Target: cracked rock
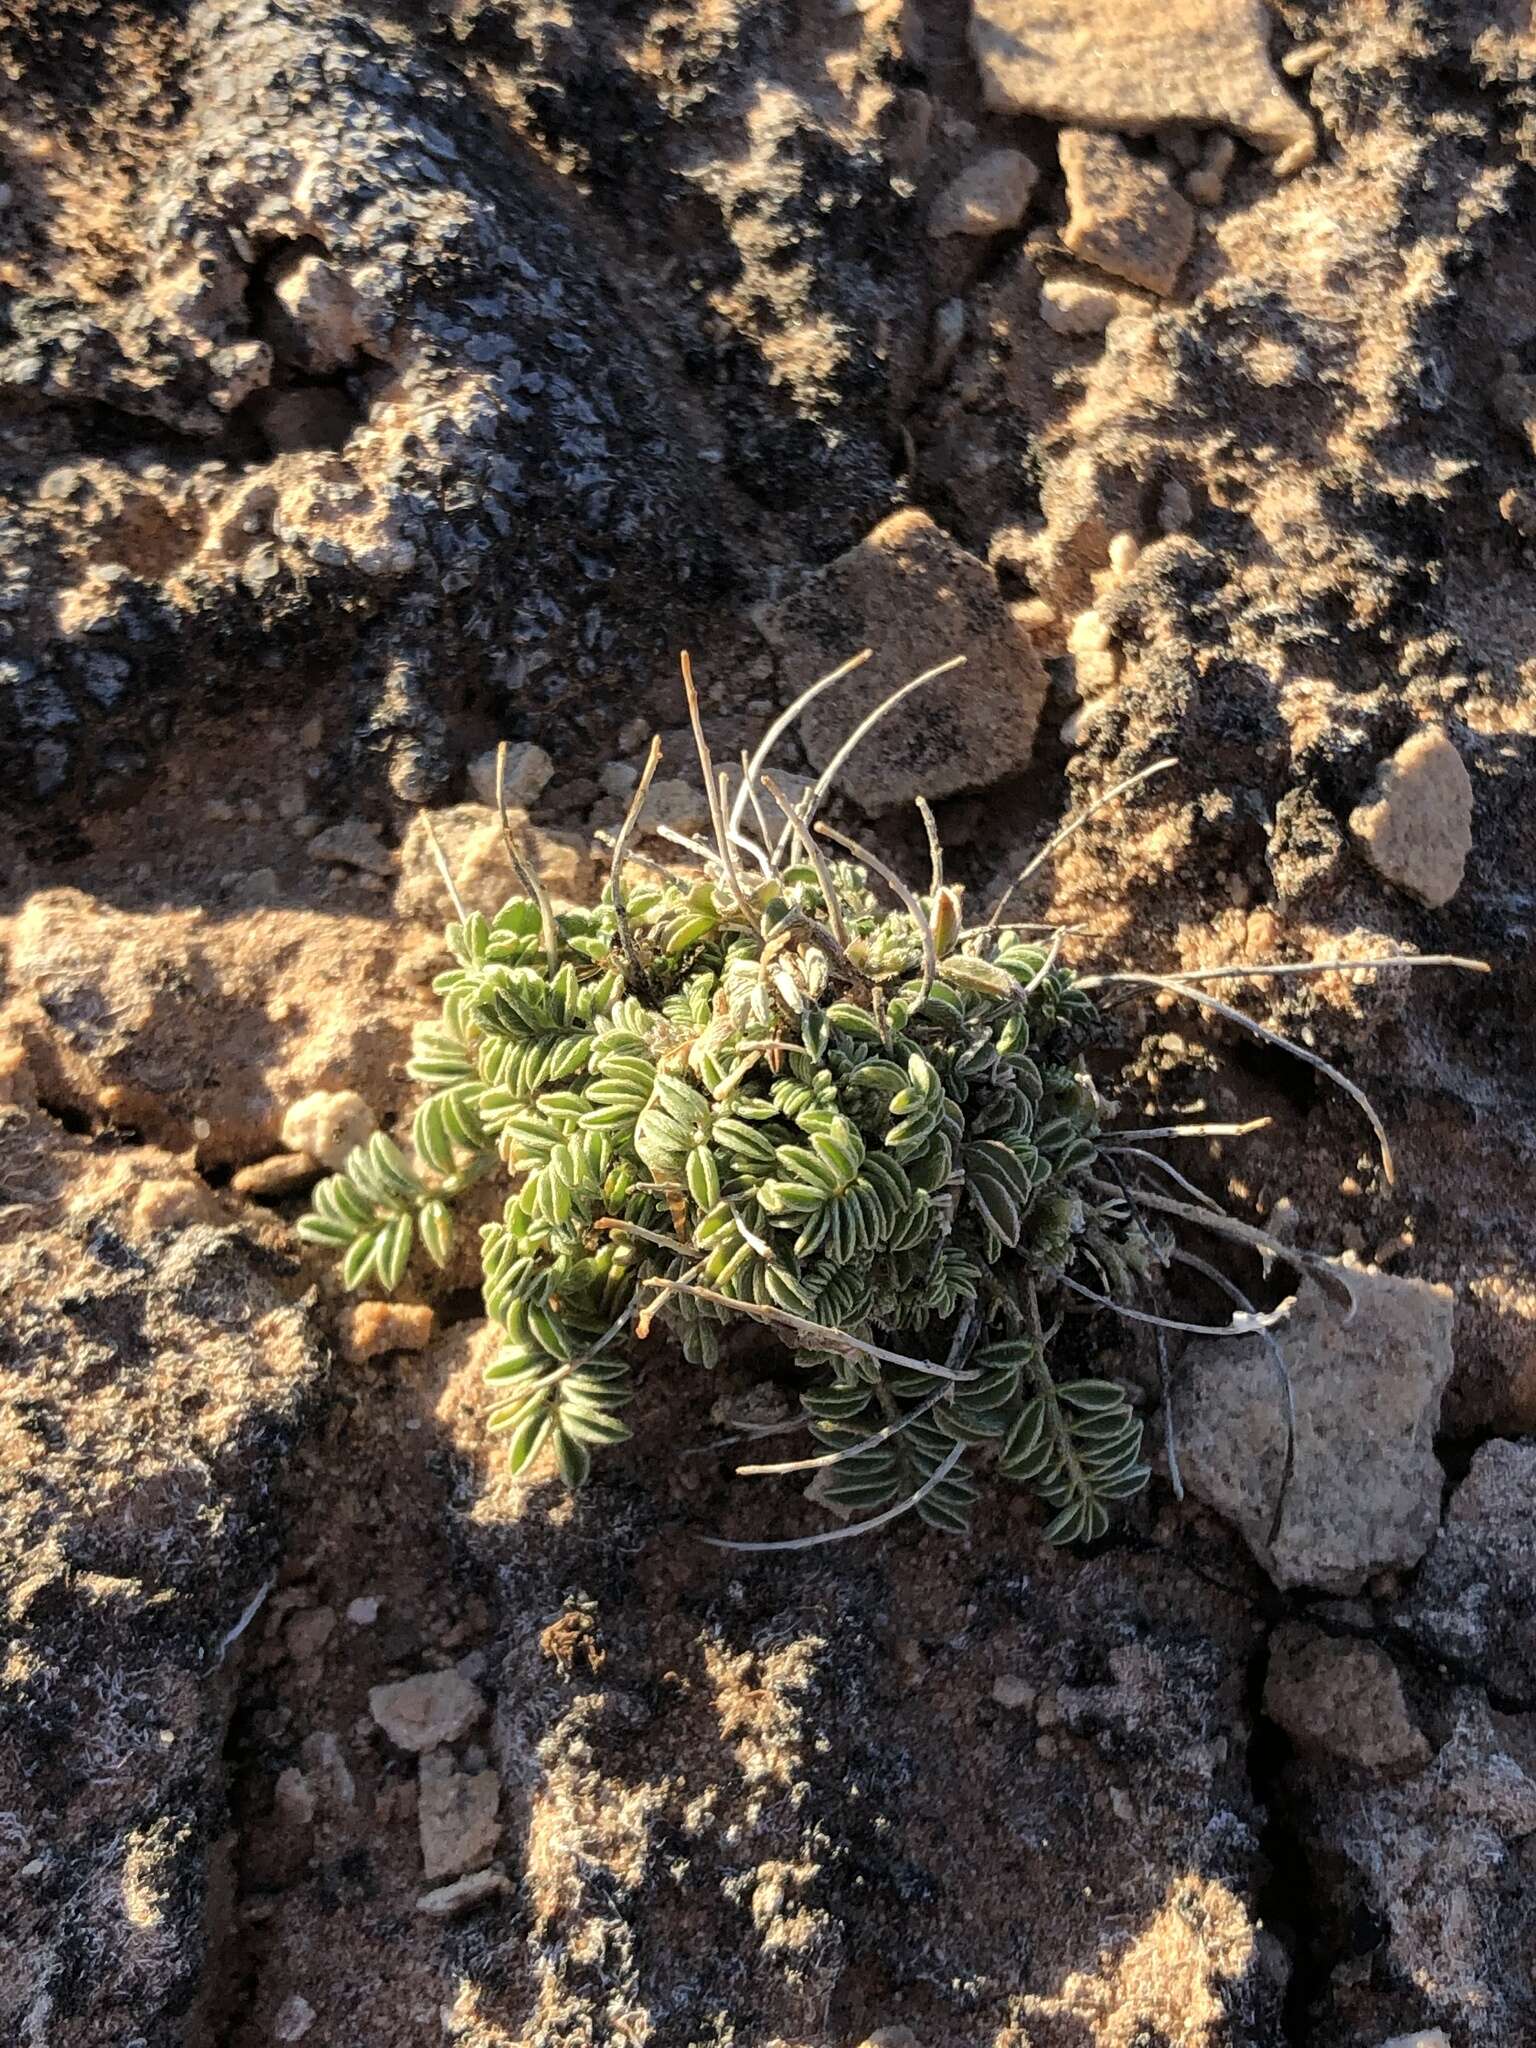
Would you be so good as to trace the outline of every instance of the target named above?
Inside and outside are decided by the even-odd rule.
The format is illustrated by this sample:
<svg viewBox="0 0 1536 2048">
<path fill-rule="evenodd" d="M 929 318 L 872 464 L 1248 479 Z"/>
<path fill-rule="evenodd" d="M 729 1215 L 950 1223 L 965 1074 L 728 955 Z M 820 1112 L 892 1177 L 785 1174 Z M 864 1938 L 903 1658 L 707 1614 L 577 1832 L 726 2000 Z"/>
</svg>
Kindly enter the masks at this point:
<svg viewBox="0 0 1536 2048">
<path fill-rule="evenodd" d="M 1371 1769 L 1418 1768 L 1429 1760 L 1430 1746 L 1409 1715 L 1399 1674 L 1387 1653 L 1372 1643 L 1331 1637 L 1304 1624 L 1286 1624 L 1272 1638 L 1264 1698 L 1264 1710 L 1302 1750 Z"/>
<path fill-rule="evenodd" d="M 1257 1559 L 1282 1588 L 1305 1586 L 1337 1592 L 1359 1592 L 1374 1571 L 1417 1564 L 1435 1535 L 1443 1476 L 1432 1446 L 1441 1398 L 1452 1369 L 1450 1289 L 1351 1268 L 1347 1277 L 1359 1304 L 1353 1318 L 1309 1276 L 1273 1334 L 1289 1371 L 1296 1407 L 1295 1465 L 1278 1534 L 1269 1534 L 1284 1461 L 1284 1400 L 1273 1353 L 1261 1335 L 1192 1341 L 1183 1355 L 1176 1379 L 1175 1407 L 1180 1463 L 1189 1491 L 1238 1525 Z"/>
<path fill-rule="evenodd" d="M 1476 1451 L 1467 1475 L 1453 1494 L 1443 1527 L 1398 1618 L 1427 1653 L 1474 1672 L 1504 1700 L 1536 1709 L 1536 1444 L 1494 1440 Z"/>
<path fill-rule="evenodd" d="M 966 666 L 933 682 L 888 716 L 852 754 L 838 779 L 843 794 L 868 812 L 888 811 L 920 794 L 932 799 L 983 786 L 1027 766 L 1047 685 L 1044 670 L 1029 638 L 1008 611 L 990 570 L 918 510 L 897 513 L 791 595 L 760 610 L 757 624 L 778 653 L 785 694 L 795 694 L 866 645 L 874 647 L 873 659 L 808 705 L 799 725 L 812 766 L 823 769 L 855 725 L 898 686 L 956 655 L 966 656 Z"/>
</svg>

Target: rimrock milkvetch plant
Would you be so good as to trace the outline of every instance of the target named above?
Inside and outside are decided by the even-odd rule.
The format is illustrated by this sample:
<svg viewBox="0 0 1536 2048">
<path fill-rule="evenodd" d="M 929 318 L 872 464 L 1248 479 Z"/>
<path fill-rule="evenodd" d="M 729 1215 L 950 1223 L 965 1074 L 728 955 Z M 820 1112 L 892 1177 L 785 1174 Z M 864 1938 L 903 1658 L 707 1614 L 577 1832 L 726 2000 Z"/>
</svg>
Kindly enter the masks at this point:
<svg viewBox="0 0 1536 2048">
<path fill-rule="evenodd" d="M 1062 1373 L 1056 1340 L 1068 1315 L 1106 1310 L 1162 1331 L 1198 1329 L 1148 1305 L 1174 1262 L 1198 1269 L 1235 1301 L 1236 1316 L 1208 1334 L 1265 1333 L 1289 1416 L 1289 1383 L 1268 1315 L 1181 1240 L 1196 1231 L 1336 1280 L 1338 1270 L 1219 1210 L 1150 1145 L 1254 1126 L 1183 1125 L 1123 1131 L 1106 1116 L 1083 1056 L 1108 1030 L 1103 998 L 1113 987 L 1171 989 L 1329 1073 L 1364 1109 L 1391 1160 L 1375 1110 L 1336 1068 L 1205 993 L 1200 983 L 1225 976 L 1435 964 L 1420 955 L 1157 975 L 1078 975 L 1061 962 L 1064 933 L 1006 919 L 1014 889 L 1089 816 L 1175 764 L 1160 761 L 1105 794 L 1051 841 L 982 920 L 970 920 L 924 803 L 930 871 L 920 890 L 818 814 L 844 761 L 891 704 L 944 669 L 910 682 L 864 721 L 799 801 L 769 769 L 772 750 L 801 708 L 857 665 L 862 655 L 805 691 L 731 777 L 712 761 L 685 656 L 684 675 L 712 828 L 707 842 L 662 830 L 691 864 L 674 871 L 631 852 L 661 748 L 654 741 L 596 907 L 556 912 L 497 799 L 519 893 L 488 915 L 455 902 L 438 1022 L 420 1033 L 410 1072 L 426 1087 L 406 1151 L 380 1132 L 317 1188 L 300 1234 L 340 1251 L 348 1286 L 399 1287 L 417 1241 L 440 1266 L 452 1253 L 454 1197 L 487 1173 L 505 1178 L 503 1211 L 480 1231 L 485 1308 L 502 1337 L 484 1377 L 514 1471 L 549 1453 L 569 1485 L 585 1480 L 594 1454 L 624 1438 L 636 1349 L 658 1327 L 674 1337 L 691 1367 L 711 1368 L 729 1327 L 748 1319 L 772 1328 L 792 1352 L 809 1452 L 744 1472 L 811 1476 L 811 1494 L 842 1521 L 787 1548 L 858 1534 L 911 1509 L 936 1528 L 962 1532 L 984 1475 L 1028 1484 L 1047 1504 L 1054 1541 L 1102 1536 L 1113 1507 L 1148 1482 L 1142 1420 L 1118 1380 Z M 1176 1446 L 1164 1403 L 1170 1467 L 1177 1486 Z"/>
</svg>

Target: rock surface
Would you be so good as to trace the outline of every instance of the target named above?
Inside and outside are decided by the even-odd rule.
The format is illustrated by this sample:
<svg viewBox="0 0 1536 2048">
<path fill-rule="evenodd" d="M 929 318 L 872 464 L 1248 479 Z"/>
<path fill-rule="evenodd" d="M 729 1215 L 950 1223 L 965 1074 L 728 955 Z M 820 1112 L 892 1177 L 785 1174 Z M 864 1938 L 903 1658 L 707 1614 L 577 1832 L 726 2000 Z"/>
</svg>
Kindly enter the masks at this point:
<svg viewBox="0 0 1536 2048">
<path fill-rule="evenodd" d="M 964 168 L 936 197 L 928 215 L 928 233 L 936 238 L 954 235 L 990 236 L 1017 226 L 1024 216 L 1039 174 L 1033 162 L 1019 150 L 1000 149 L 989 152 Z"/>
<path fill-rule="evenodd" d="M 1429 1760 L 1429 1746 L 1407 1711 L 1400 1677 L 1389 1656 L 1374 1644 L 1331 1637 L 1303 1624 L 1287 1624 L 1271 1638 L 1263 1708 L 1301 1750 L 1370 1769 L 1420 1767 Z"/>
<path fill-rule="evenodd" d="M 1397 1777 L 1304 1764 L 1293 1767 L 1286 1787 L 1296 1802 L 1307 1852 L 1322 1866 L 1344 1874 L 1328 1905 L 1329 1937 L 1338 1961 L 1326 1972 L 1310 2015 L 1315 2038 L 1331 2042 L 1375 2042 L 1394 2032 L 1443 2026 L 1471 2048 L 1504 2048 L 1536 2027 L 1536 1993 L 1525 1961 L 1536 1926 L 1529 1887 L 1519 1880 L 1536 1830 L 1536 1722 L 1492 1713 L 1477 1693 L 1452 1688 L 1436 1702 L 1436 1753 L 1421 1772 Z"/>
<path fill-rule="evenodd" d="M 231 1646 L 276 1575 L 278 1522 L 273 1490 L 317 1392 L 325 1356 L 310 1318 L 282 1282 L 292 1266 L 249 1241 L 178 1161 L 154 1149 L 70 1137 L 39 1113 L 0 1108 L 0 1336 L 1 1522 L 9 1648 L 0 1698 L 0 1878 L 10 1899 L 11 1956 L 0 1978 L 0 2036 L 19 2043 L 81 2044 L 197 2033 L 220 1932 L 204 1909 L 221 1882 L 222 1846 L 230 1825 L 223 1760 L 232 1696 Z M 143 1198 L 158 1189 L 156 1223 Z"/>
<path fill-rule="evenodd" d="M 1258 1336 L 1194 1340 L 1183 1356 L 1174 1385 L 1180 1466 L 1191 1492 L 1236 1522 L 1256 1556 L 1280 1586 L 1358 1592 L 1374 1571 L 1417 1564 L 1435 1535 L 1443 1476 L 1432 1442 L 1442 1395 L 1452 1368 L 1450 1291 L 1421 1283 L 1351 1269 L 1347 1278 L 1358 1304 L 1350 1321 L 1339 1303 L 1312 1278 L 1304 1280 L 1290 1313 L 1272 1332 L 1293 1388 L 1296 1419 L 1294 1465 L 1278 1533 L 1270 1534 L 1284 1466 L 1285 1403 L 1275 1351 Z"/>
<path fill-rule="evenodd" d="M 1009 614 L 990 571 L 917 511 L 897 514 L 789 596 L 761 610 L 758 622 L 777 655 L 786 696 L 792 696 L 869 644 L 875 658 L 809 705 L 799 723 L 813 765 L 821 770 L 867 714 L 897 687 L 956 655 L 965 656 L 965 667 L 928 685 L 893 711 L 849 757 L 838 786 L 863 809 L 883 812 L 922 794 L 935 800 L 1026 767 L 1047 682 L 1033 646 Z"/>
<path fill-rule="evenodd" d="M 1061 238 L 1066 249 L 1097 268 L 1161 296 L 1172 292 L 1194 242 L 1195 212 L 1160 165 L 1136 158 L 1119 137 L 1070 127 L 1060 132 L 1059 153 L 1066 180 L 1069 217 Z"/>
<path fill-rule="evenodd" d="M 34 894 L 9 931 L 9 998 L 0 1015 L 25 1052 L 45 1098 L 91 1120 L 134 1127 L 168 1148 L 195 1150 L 206 1165 L 264 1158 L 280 1143 L 284 1119 L 294 1102 L 319 1091 L 362 1098 L 374 1116 L 404 1095 L 398 1075 L 418 1005 L 396 980 L 397 943 L 367 917 L 274 908 L 218 914 L 206 909 L 127 912 L 77 890 L 57 889 Z M 377 991 L 365 1005 L 337 1003 L 336 991 L 350 986 Z"/>
<path fill-rule="evenodd" d="M 1154 8 L 1126 10 L 1118 0 L 974 0 L 970 33 L 989 105 L 1008 111 L 1038 114 L 1057 121 L 1141 132 L 1179 121 L 1227 125 L 1261 149 L 1303 162 L 1315 149 L 1311 123 L 1275 75 L 1269 56 L 1270 15 L 1261 0 L 1170 0 Z"/>
<path fill-rule="evenodd" d="M 1536 1712 L 1536 1532 L 1531 1507 L 1536 1498 L 1536 1444 L 1494 1441 L 1476 1450 L 1466 1477 L 1452 1494 L 1445 1522 L 1401 1612 L 1401 1621 L 1424 1651 L 1478 1677 L 1505 1704 Z"/>
</svg>

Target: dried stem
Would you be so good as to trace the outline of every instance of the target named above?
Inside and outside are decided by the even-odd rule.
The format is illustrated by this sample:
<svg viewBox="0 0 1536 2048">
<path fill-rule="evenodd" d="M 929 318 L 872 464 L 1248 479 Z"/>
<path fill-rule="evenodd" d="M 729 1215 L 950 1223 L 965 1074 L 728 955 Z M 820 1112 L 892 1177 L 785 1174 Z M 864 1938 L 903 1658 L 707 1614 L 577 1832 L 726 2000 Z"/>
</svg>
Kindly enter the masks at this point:
<svg viewBox="0 0 1536 2048">
<path fill-rule="evenodd" d="M 740 1552 L 796 1551 L 842 1542 L 872 1531 L 891 1522 L 915 1507 L 947 1477 L 968 1446 L 957 1443 L 927 1480 L 900 1503 L 860 1523 L 795 1539 L 748 1542 L 708 1537 L 699 1539 L 711 1547 Z"/>
<path fill-rule="evenodd" d="M 1383 1122 L 1364 1092 L 1341 1071 L 1319 1055 L 1199 989 L 1158 974 L 1128 973 L 1113 977 L 1118 985 L 1154 988 L 1182 996 L 1209 1009 L 1257 1037 L 1322 1072 L 1362 1109 L 1378 1141 L 1385 1178 L 1390 1185 L 1396 1179 L 1390 1144 Z M 1091 981 L 1078 986 L 1092 987 Z"/>
<path fill-rule="evenodd" d="M 751 792 L 777 741 L 815 698 L 869 660 L 874 650 L 865 648 L 810 685 L 771 723 L 747 765 L 743 789 L 738 792 L 730 823 L 733 828 L 739 823 L 742 802 Z M 768 835 L 764 825 L 765 841 Z"/>
<path fill-rule="evenodd" d="M 1097 814 L 1145 782 L 1180 765 L 1176 758 L 1168 756 L 1118 783 L 1068 821 L 1031 859 L 1001 894 L 988 919 L 984 932 L 996 930 L 1002 919 L 1002 913 L 1016 891 L 1026 883 L 1046 860 Z"/>
<path fill-rule="evenodd" d="M 915 1007 L 921 1008 L 938 975 L 938 953 L 932 926 L 920 900 L 896 872 L 871 851 L 849 836 L 823 822 L 816 825 L 816 831 L 840 845 L 887 882 L 912 917 L 917 930 L 923 953 L 923 969 L 922 992 Z"/>
<path fill-rule="evenodd" d="M 656 769 L 662 756 L 662 743 L 659 736 L 653 736 L 645 763 L 625 817 L 613 846 L 610 889 L 619 941 L 635 985 L 643 989 L 648 985 L 648 975 L 635 947 L 623 896 L 623 870 L 629 844 L 636 831 Z"/>
<path fill-rule="evenodd" d="M 460 923 L 465 923 L 468 913 L 457 888 L 429 812 L 420 813 L 435 863 Z"/>
<path fill-rule="evenodd" d="M 526 861 L 516 842 L 505 797 L 505 777 L 507 741 L 498 744 L 496 761 L 495 800 L 501 832 L 515 875 L 539 910 L 542 942 L 550 975 L 555 974 L 559 964 L 559 935 L 552 903 L 534 866 Z"/>
<path fill-rule="evenodd" d="M 1245 1322 L 1235 1321 L 1228 1327 L 1195 1324 L 1132 1308 L 1085 1286 L 1063 1272 L 1054 1277 L 1065 1287 L 1100 1307 L 1127 1319 L 1157 1328 L 1216 1338 L 1244 1337 L 1251 1329 L 1268 1327 L 1285 1313 L 1284 1309 L 1258 1313 L 1256 1320 Z"/>
<path fill-rule="evenodd" d="M 1395 954 L 1372 958 L 1342 958 L 1296 962 L 1235 963 L 1228 966 L 1170 971 L 1163 979 L 1186 986 L 1214 980 L 1272 977 L 1296 977 L 1333 972 L 1360 972 L 1386 968 L 1457 968 L 1484 974 L 1494 971 L 1488 962 L 1462 956 Z M 1083 977 L 1081 985 L 1085 990 L 1137 979 L 1132 975 L 1109 973 Z"/>
<path fill-rule="evenodd" d="M 765 772 L 762 777 L 763 785 L 783 814 L 814 868 L 826 904 L 830 929 L 840 948 L 846 953 L 848 937 L 840 900 L 822 850 L 800 819 L 791 801 L 773 778 Z"/>
<path fill-rule="evenodd" d="M 735 1468 L 738 1476 L 773 1476 L 796 1472 L 825 1469 L 847 1461 L 886 1442 L 926 1414 L 941 1400 L 946 1398 L 947 1390 L 942 1387 L 917 1407 L 872 1435 L 844 1449 L 809 1458 L 768 1464 L 741 1465 Z"/>
<path fill-rule="evenodd" d="M 690 653 L 683 649 L 680 660 L 686 700 L 718 851 L 718 860 L 739 906 L 750 927 L 755 921 L 732 854 L 730 832 L 722 805 L 711 754 L 703 728 L 699 699 L 693 676 Z"/>
<path fill-rule="evenodd" d="M 942 844 L 932 809 L 926 798 L 919 794 L 914 800 L 924 826 L 930 857 L 930 896 L 936 898 L 942 889 L 944 881 L 944 861 Z"/>
</svg>

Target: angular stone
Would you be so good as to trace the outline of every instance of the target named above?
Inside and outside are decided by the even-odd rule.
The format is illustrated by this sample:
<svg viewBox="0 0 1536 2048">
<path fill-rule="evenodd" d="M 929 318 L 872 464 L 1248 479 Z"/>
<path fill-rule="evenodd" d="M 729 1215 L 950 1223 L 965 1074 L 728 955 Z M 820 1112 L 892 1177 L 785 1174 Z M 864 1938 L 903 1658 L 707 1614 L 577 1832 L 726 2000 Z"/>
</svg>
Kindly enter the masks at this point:
<svg viewBox="0 0 1536 2048">
<path fill-rule="evenodd" d="M 1285 1624 L 1272 1637 L 1264 1697 L 1264 1711 L 1304 1751 L 1372 1769 L 1420 1767 L 1429 1760 L 1430 1746 L 1409 1715 L 1399 1674 L 1389 1655 L 1373 1643 L 1331 1637 L 1304 1624 Z"/>
<path fill-rule="evenodd" d="M 812 702 L 800 718 L 800 731 L 812 764 L 822 769 L 861 720 L 897 687 L 958 653 L 967 665 L 925 686 L 885 717 L 850 756 L 837 780 L 842 793 L 867 812 L 889 810 L 921 794 L 931 799 L 986 785 L 1027 765 L 1048 683 L 1032 642 L 1007 610 L 990 570 L 916 509 L 894 515 L 789 596 L 760 610 L 758 626 L 778 651 L 786 694 L 794 694 L 866 645 L 875 650 L 867 663 Z"/>
<path fill-rule="evenodd" d="M 1382 765 L 1371 793 L 1349 818 L 1350 829 L 1369 862 L 1383 878 L 1433 908 L 1445 906 L 1459 890 L 1472 843 L 1473 790 L 1470 777 L 1459 752 L 1441 727 L 1429 727 L 1413 735 Z"/>
<path fill-rule="evenodd" d="M 1378 2042 L 1434 2040 L 1442 2022 L 1459 2048 L 1513 2048 L 1536 2039 L 1536 1991 L 1529 1964 L 1536 1933 L 1536 1901 L 1523 1874 L 1536 1830 L 1536 1729 L 1528 1717 L 1501 1715 L 1474 1688 L 1457 1688 L 1438 1703 L 1439 1743 L 1432 1761 L 1411 1776 L 1353 1776 L 1345 1785 L 1335 1768 L 1302 1759 L 1286 1772 L 1286 1810 L 1302 1839 L 1329 1923 L 1371 1929 L 1370 1953 L 1345 1957 L 1317 1986 L 1309 2038 L 1330 2042 Z M 1412 2031 L 1419 2022 L 1431 2023 L 1427 2036 Z"/>
<path fill-rule="evenodd" d="M 481 1870 L 422 1895 L 416 1901 L 416 1911 L 429 1918 L 448 1920 L 462 1916 L 491 1899 L 511 1890 L 509 1879 L 497 1870 Z"/>
<path fill-rule="evenodd" d="M 1114 318 L 1127 309 L 1128 302 L 1109 288 L 1065 278 L 1049 280 L 1041 289 L 1040 316 L 1052 330 L 1063 335 L 1083 335 L 1102 332 Z"/>
<path fill-rule="evenodd" d="M 369 1710 L 375 1722 L 398 1747 L 418 1754 L 450 1744 L 464 1735 L 483 1715 L 487 1704 L 478 1689 L 454 1669 L 422 1673 L 405 1680 L 372 1688 L 369 1693 Z"/>
<path fill-rule="evenodd" d="M 361 818 L 348 818 L 319 832 L 309 841 L 308 850 L 312 860 L 353 868 L 380 876 L 393 876 L 396 857 L 381 843 L 377 827 Z"/>
<path fill-rule="evenodd" d="M 1453 1494 L 1443 1527 L 1398 1618 L 1424 1651 L 1476 1676 L 1502 1699 L 1536 1710 L 1536 1444 L 1494 1440 L 1477 1449 L 1466 1477 Z"/>
<path fill-rule="evenodd" d="M 1015 228 L 1023 218 L 1039 176 L 1032 159 L 1016 149 L 1000 148 L 986 152 L 963 169 L 935 198 L 928 219 L 928 234 L 935 239 L 957 235 L 988 236 Z"/>
<path fill-rule="evenodd" d="M 1443 1474 L 1432 1449 L 1441 1396 L 1452 1369 L 1450 1289 L 1350 1268 L 1347 1277 L 1359 1304 L 1353 1318 L 1310 1277 L 1302 1283 L 1288 1316 L 1272 1333 L 1288 1369 L 1296 1406 L 1295 1463 L 1280 1528 L 1271 1545 L 1268 1533 L 1283 1469 L 1285 1404 L 1276 1361 L 1260 1335 L 1194 1340 L 1183 1354 L 1175 1380 L 1175 1417 L 1180 1465 L 1189 1491 L 1238 1525 L 1255 1556 L 1278 1584 L 1355 1593 L 1374 1571 L 1417 1564 L 1435 1535 Z"/>
<path fill-rule="evenodd" d="M 276 2042 L 286 2044 L 298 2042 L 307 2035 L 316 2017 L 315 2009 L 300 1994 L 293 1994 L 284 2001 L 273 2018 L 272 2039 Z"/>
<path fill-rule="evenodd" d="M 359 1364 L 392 1351 L 421 1351 L 430 1342 L 434 1324 L 433 1310 L 427 1305 L 366 1300 L 343 1310 L 339 1326 L 339 1349 L 347 1363 Z"/>
<path fill-rule="evenodd" d="M 457 1876 L 485 1866 L 494 1855 L 501 1831 L 497 1815 L 500 1788 L 496 1770 L 484 1769 L 473 1773 L 456 1771 L 447 1752 L 423 1754 L 419 1769 L 418 1824 L 425 1876 L 429 1879 Z"/>
<path fill-rule="evenodd" d="M 512 896 L 522 893 L 508 855 L 495 809 L 480 803 L 462 803 L 429 814 L 446 862 L 465 907 L 492 915 Z M 590 849 L 575 837 L 534 827 L 522 811 L 511 811 L 511 822 L 522 850 L 559 906 L 588 902 L 595 884 Z M 413 818 L 399 851 L 399 879 L 394 898 L 398 914 L 440 925 L 457 916 L 433 853 L 424 811 Z"/>
<path fill-rule="evenodd" d="M 367 1102 L 354 1090 L 312 1092 L 290 1106 L 283 1116 L 282 1142 L 294 1154 L 307 1154 L 332 1169 L 340 1168 L 351 1150 L 368 1139 L 377 1127 L 377 1117 Z"/>
<path fill-rule="evenodd" d="M 543 793 L 554 773 L 554 763 L 544 748 L 533 743 L 520 742 L 508 744 L 503 785 L 504 799 L 510 808 L 529 810 Z M 475 797 L 484 804 L 494 805 L 496 800 L 496 769 L 498 749 L 492 748 L 476 757 L 469 765 L 468 778 Z"/>
<path fill-rule="evenodd" d="M 1162 296 L 1171 292 L 1194 243 L 1195 211 L 1159 164 L 1135 156 L 1118 136 L 1067 128 L 1059 137 L 1060 157 L 1066 180 L 1069 218 L 1061 239 L 1069 251 L 1100 269 Z"/>
<path fill-rule="evenodd" d="M 276 1199 L 311 1184 L 322 1171 L 322 1163 L 303 1152 L 279 1152 L 240 1168 L 231 1176 L 230 1185 L 234 1193 L 258 1200 Z"/>
<path fill-rule="evenodd" d="M 970 34 L 987 105 L 999 111 L 1037 114 L 1058 122 L 1147 133 L 1180 122 L 1229 127 L 1263 151 L 1286 157 L 1288 169 L 1311 159 L 1316 146 L 1311 120 L 1281 85 L 1269 58 L 1270 13 L 1260 0 L 1157 0 L 1157 4 L 1128 4 L 1128 0 L 973 0 Z"/>
<path fill-rule="evenodd" d="M 653 833 L 658 826 L 665 825 L 674 831 L 692 835 L 708 832 L 710 819 L 708 806 L 701 785 L 676 777 L 654 780 L 648 793 L 640 827 L 642 834 Z"/>
</svg>

